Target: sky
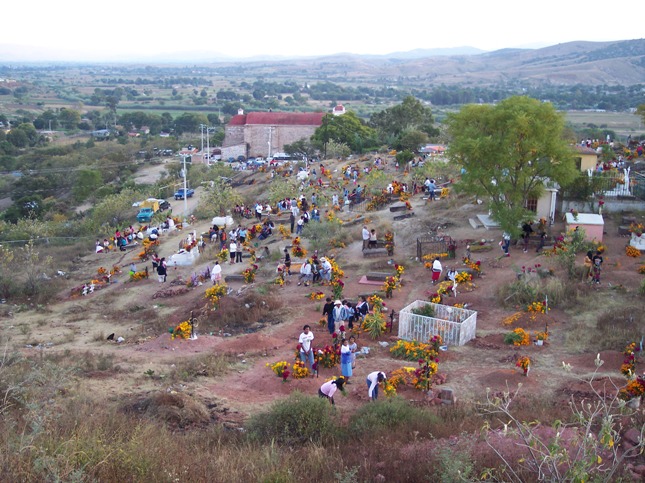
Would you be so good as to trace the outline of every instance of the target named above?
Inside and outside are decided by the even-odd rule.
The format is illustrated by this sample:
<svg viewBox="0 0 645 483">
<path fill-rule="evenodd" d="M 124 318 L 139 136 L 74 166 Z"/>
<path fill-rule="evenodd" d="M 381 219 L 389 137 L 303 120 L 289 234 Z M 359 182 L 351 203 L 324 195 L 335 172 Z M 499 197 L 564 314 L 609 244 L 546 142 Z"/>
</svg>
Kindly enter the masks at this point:
<svg viewBox="0 0 645 483">
<path fill-rule="evenodd" d="M 279 56 L 318 56 L 338 53 L 381 54 L 418 49 L 450 48 L 468 46 L 488 51 L 504 48 L 535 48 L 577 40 L 604 41 L 643 38 L 643 27 L 634 14 L 642 9 L 641 0 L 588 0 L 581 2 L 566 0 L 544 0 L 533 2 L 502 0 L 402 0 L 386 2 L 382 0 L 325 0 L 318 2 L 287 0 L 189 0 L 173 1 L 127 0 L 90 1 L 84 0 L 9 1 L 3 6 L 0 33 L 0 60 L 34 60 L 34 56 L 54 60 L 97 61 L 173 57 L 182 52 L 206 52 L 240 58 L 262 55 Z"/>
</svg>

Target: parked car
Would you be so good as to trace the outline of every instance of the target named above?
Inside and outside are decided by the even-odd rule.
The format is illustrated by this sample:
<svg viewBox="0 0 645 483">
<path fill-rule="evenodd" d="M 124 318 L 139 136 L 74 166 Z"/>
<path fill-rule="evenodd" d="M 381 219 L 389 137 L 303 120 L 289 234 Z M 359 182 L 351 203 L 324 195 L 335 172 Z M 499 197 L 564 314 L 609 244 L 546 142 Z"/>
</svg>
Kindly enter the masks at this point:
<svg viewBox="0 0 645 483">
<path fill-rule="evenodd" d="M 141 208 L 141 209 L 137 215 L 137 221 L 140 223 L 146 223 L 150 222 L 152 218 L 155 213 L 154 209 L 150 207 L 143 207 L 145 208 Z"/>
<path fill-rule="evenodd" d="M 181 188 L 175 192 L 174 196 L 175 200 L 180 200 L 184 199 L 184 190 L 185 189 Z M 194 195 L 194 190 L 192 189 L 187 189 L 185 195 L 185 197 L 190 198 Z"/>
<path fill-rule="evenodd" d="M 158 200 L 159 204 L 159 211 L 164 211 L 171 208 L 171 207 L 170 203 L 166 200 Z"/>
</svg>

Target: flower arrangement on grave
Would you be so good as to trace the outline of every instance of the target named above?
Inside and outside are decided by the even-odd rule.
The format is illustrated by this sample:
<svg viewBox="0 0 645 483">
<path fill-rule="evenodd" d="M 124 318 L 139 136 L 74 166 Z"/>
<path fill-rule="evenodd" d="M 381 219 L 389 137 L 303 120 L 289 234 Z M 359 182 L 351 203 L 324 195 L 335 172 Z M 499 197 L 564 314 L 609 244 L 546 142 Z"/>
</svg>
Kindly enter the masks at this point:
<svg viewBox="0 0 645 483">
<path fill-rule="evenodd" d="M 429 292 L 428 298 L 431 303 L 440 304 L 441 304 L 442 300 L 442 295 L 436 292 L 432 293 Z"/>
<path fill-rule="evenodd" d="M 427 254 L 422 257 L 422 260 L 425 261 L 432 263 L 435 259 L 435 258 L 439 258 L 439 259 L 448 257 L 448 253 L 446 252 L 443 252 L 439 253 L 431 253 Z"/>
<path fill-rule="evenodd" d="M 446 187 L 442 187 L 441 190 L 439 198 L 441 199 L 448 198 L 450 193 L 450 189 Z"/>
<path fill-rule="evenodd" d="M 256 273 L 258 269 L 258 265 L 254 264 L 251 265 L 251 266 L 246 269 L 242 272 L 243 277 L 246 284 L 252 283 L 255 281 Z"/>
<path fill-rule="evenodd" d="M 472 281 L 472 276 L 470 273 L 466 272 L 459 272 L 455 277 L 455 282 L 459 284 L 464 284 L 468 283 Z"/>
<path fill-rule="evenodd" d="M 382 298 L 375 294 L 373 294 L 367 298 L 367 301 L 369 306 L 372 310 L 376 310 L 383 311 L 383 306 L 384 308 L 385 304 Z"/>
<path fill-rule="evenodd" d="M 122 272 L 119 266 L 115 264 L 114 264 L 109 273 L 110 275 L 114 275 Z"/>
<path fill-rule="evenodd" d="M 578 220 L 579 212 L 575 209 L 571 209 L 570 212 L 572 214 L 574 221 L 576 221 Z"/>
<path fill-rule="evenodd" d="M 395 386 L 387 379 L 378 384 L 382 387 L 386 397 L 392 397 L 396 395 L 396 386 Z"/>
<path fill-rule="evenodd" d="M 400 282 L 401 277 L 403 274 L 405 270 L 404 266 L 399 264 L 395 264 L 394 266 L 395 270 L 395 278 Z"/>
<path fill-rule="evenodd" d="M 413 209 L 411 203 L 409 201 L 405 201 L 406 208 L 407 210 L 411 210 Z"/>
<path fill-rule="evenodd" d="M 527 306 L 526 311 L 530 313 L 541 313 L 546 314 L 548 310 L 548 307 L 546 301 L 535 301 L 533 302 Z"/>
<path fill-rule="evenodd" d="M 541 340 L 545 342 L 547 341 L 549 336 L 548 332 L 544 331 L 542 332 L 536 332 L 535 335 L 535 339 L 537 340 Z"/>
<path fill-rule="evenodd" d="M 300 237 L 295 237 L 292 241 L 292 255 L 295 257 L 300 258 L 304 258 L 308 251 L 301 246 L 301 241 Z"/>
<path fill-rule="evenodd" d="M 333 279 L 330 283 L 334 299 L 340 299 L 342 298 L 342 294 L 344 287 L 344 283 L 342 280 L 338 279 Z"/>
<path fill-rule="evenodd" d="M 637 236 L 641 236 L 645 230 L 645 226 L 641 223 L 632 222 L 629 228 L 629 232 L 630 232 Z"/>
<path fill-rule="evenodd" d="M 189 320 L 186 320 L 177 325 L 174 329 L 171 329 L 171 339 L 173 340 L 177 338 L 189 339 L 191 335 L 191 325 Z"/>
<path fill-rule="evenodd" d="M 274 283 L 275 284 L 281 287 L 282 287 L 285 285 L 286 281 L 285 281 L 283 272 L 281 272 L 281 274 L 277 277 L 275 278 Z"/>
<path fill-rule="evenodd" d="M 217 259 L 221 262 L 226 262 L 229 258 L 230 254 L 228 249 L 223 247 L 217 255 Z"/>
<path fill-rule="evenodd" d="M 278 231 L 281 236 L 283 240 L 291 237 L 291 234 L 289 230 L 283 224 L 279 224 L 278 227 Z"/>
<path fill-rule="evenodd" d="M 391 276 L 386 278 L 383 284 L 382 289 L 385 293 L 386 294 L 386 298 L 392 298 L 393 294 L 393 291 L 399 287 L 399 284 L 397 278 L 393 276 Z"/>
<path fill-rule="evenodd" d="M 146 266 L 146 269 L 142 271 L 138 271 L 130 274 L 130 281 L 138 281 L 146 279 L 150 278 L 149 277 L 149 273 Z"/>
<path fill-rule="evenodd" d="M 288 378 L 291 373 L 289 370 L 289 365 L 287 361 L 281 361 L 271 364 L 266 362 L 266 367 L 270 367 L 270 368 L 278 377 L 282 378 L 283 382 L 286 382 Z"/>
<path fill-rule="evenodd" d="M 504 326 L 510 326 L 514 325 L 514 323 L 521 319 L 524 314 L 524 312 L 520 311 L 518 311 L 504 318 L 502 322 Z"/>
<path fill-rule="evenodd" d="M 464 257 L 463 262 L 466 266 L 473 270 L 477 273 L 481 273 L 481 261 L 479 260 L 473 262 L 470 258 L 466 257 Z"/>
<path fill-rule="evenodd" d="M 405 202 L 407 207 L 408 203 L 409 205 L 410 194 L 406 192 L 401 192 L 399 196 L 399 201 L 401 202 Z"/>
<path fill-rule="evenodd" d="M 641 256 L 641 251 L 638 249 L 630 245 L 626 245 L 626 255 L 630 257 L 637 258 Z"/>
<path fill-rule="evenodd" d="M 107 275 L 107 270 L 103 267 L 102 266 L 97 269 L 97 275 L 100 277 Z"/>
<path fill-rule="evenodd" d="M 385 246 L 388 255 L 393 255 L 394 251 L 394 234 L 391 232 L 386 232 L 384 236 L 385 242 Z"/>
<path fill-rule="evenodd" d="M 325 298 L 325 294 L 322 292 L 312 292 L 305 297 L 308 297 L 311 301 L 321 300 Z"/>
<path fill-rule="evenodd" d="M 525 376 L 529 375 L 528 374 L 531 361 L 529 357 L 525 356 L 522 356 L 517 360 L 516 365 L 517 367 L 521 368 Z"/>
<path fill-rule="evenodd" d="M 640 348 L 634 341 L 626 346 L 623 352 L 624 358 L 623 362 L 620 369 L 622 374 L 628 377 L 634 376 L 635 372 L 635 367 L 638 360 L 637 356 L 640 351 Z"/>
<path fill-rule="evenodd" d="M 452 292 L 453 288 L 453 284 L 452 281 L 441 281 L 437 287 L 437 288 L 436 292 L 441 295 L 448 295 Z"/>
<path fill-rule="evenodd" d="M 340 348 L 336 348 L 331 345 L 327 345 L 323 348 L 315 351 L 315 360 L 319 366 L 326 368 L 332 368 L 339 364 L 340 360 Z"/>
<path fill-rule="evenodd" d="M 455 303 L 454 305 L 453 303 L 453 307 L 458 308 L 466 308 L 466 304 L 464 303 Z"/>
<path fill-rule="evenodd" d="M 515 346 L 526 346 L 530 345 L 530 336 L 528 332 L 521 328 L 516 328 L 511 332 L 506 334 L 504 338 L 504 343 L 511 344 Z"/>
<path fill-rule="evenodd" d="M 630 379 L 627 383 L 625 387 L 621 388 L 618 392 L 618 398 L 622 400 L 627 401 L 637 398 L 641 397 L 645 392 L 645 381 L 642 377 L 638 376 Z"/>
<path fill-rule="evenodd" d="M 309 369 L 305 365 L 305 363 L 301 360 L 297 360 L 292 366 L 291 377 L 295 379 L 300 379 L 308 377 L 310 373 Z"/>
<path fill-rule="evenodd" d="M 147 261 L 153 252 L 155 247 L 160 245 L 159 239 L 156 240 L 144 239 L 142 243 L 143 247 L 143 251 L 138 254 L 138 258 L 142 261 Z"/>
<path fill-rule="evenodd" d="M 205 292 L 205 298 L 209 300 L 214 308 L 219 306 L 219 302 L 222 297 L 227 294 L 227 290 L 228 288 L 226 284 L 222 283 L 223 284 L 218 284 L 208 288 Z"/>
<path fill-rule="evenodd" d="M 384 333 L 387 328 L 387 325 L 384 314 L 379 310 L 374 310 L 373 312 L 366 315 L 362 323 L 361 327 L 364 331 L 368 333 L 372 339 L 377 339 L 380 335 Z"/>
<path fill-rule="evenodd" d="M 413 362 L 424 361 L 438 362 L 438 348 L 441 344 L 441 337 L 435 336 L 439 338 L 431 343 L 422 343 L 415 340 L 410 341 L 398 340 L 397 343 L 389 350 L 393 357 Z M 438 345 L 434 343 L 438 341 Z"/>
<path fill-rule="evenodd" d="M 334 248 L 345 248 L 346 246 L 346 244 L 342 241 L 336 238 L 332 238 L 329 242 L 329 245 Z"/>
</svg>

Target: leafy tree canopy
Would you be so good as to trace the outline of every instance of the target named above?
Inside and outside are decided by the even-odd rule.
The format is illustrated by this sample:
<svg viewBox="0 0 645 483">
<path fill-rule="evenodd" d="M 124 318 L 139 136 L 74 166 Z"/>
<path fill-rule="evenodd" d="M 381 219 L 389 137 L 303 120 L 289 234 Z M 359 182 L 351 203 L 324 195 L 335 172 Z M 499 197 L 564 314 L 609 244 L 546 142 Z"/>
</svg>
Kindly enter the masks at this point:
<svg viewBox="0 0 645 483">
<path fill-rule="evenodd" d="M 349 111 L 339 117 L 331 114 L 327 114 L 323 117 L 322 124 L 315 132 L 311 139 L 321 144 L 329 143 L 331 141 L 341 144 L 345 144 L 354 152 L 360 152 L 363 146 L 375 142 L 376 134 L 374 130 L 363 123 L 363 122 L 353 111 Z"/>
<path fill-rule="evenodd" d="M 502 228 L 512 233 L 517 233 L 519 224 L 524 217 L 532 215 L 526 209 L 527 200 L 538 197 L 544 189 L 544 183 L 551 180 L 562 185 L 569 183 L 577 174 L 571 149 L 563 138 L 564 126 L 563 118 L 550 103 L 545 103 L 526 97 L 514 96 L 495 105 L 471 105 L 463 107 L 459 112 L 448 116 L 447 123 L 450 140 L 448 156 L 463 168 L 462 176 L 458 186 L 462 191 L 481 197 L 488 196 L 493 217 L 502 224 Z"/>
<path fill-rule="evenodd" d="M 439 132 L 434 126 L 434 122 L 431 109 L 423 105 L 421 101 L 412 96 L 407 96 L 402 103 L 379 112 L 373 114 L 370 119 L 370 125 L 377 129 L 382 138 L 392 137 L 396 138 L 399 145 L 393 147 L 400 149 L 417 149 L 419 145 L 413 146 L 404 146 L 400 145 L 403 138 L 411 132 L 419 132 L 424 134 L 429 137 L 436 136 Z"/>
</svg>

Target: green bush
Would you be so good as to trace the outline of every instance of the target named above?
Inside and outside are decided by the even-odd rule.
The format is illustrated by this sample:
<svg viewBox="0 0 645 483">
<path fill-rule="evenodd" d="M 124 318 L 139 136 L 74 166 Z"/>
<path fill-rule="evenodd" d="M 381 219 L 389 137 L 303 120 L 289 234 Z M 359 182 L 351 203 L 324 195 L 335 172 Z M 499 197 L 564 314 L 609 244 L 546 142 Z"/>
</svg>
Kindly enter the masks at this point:
<svg viewBox="0 0 645 483">
<path fill-rule="evenodd" d="M 334 439 L 337 432 L 337 428 L 334 418 L 334 409 L 326 399 L 305 395 L 299 392 L 294 392 L 287 399 L 274 403 L 269 411 L 255 415 L 248 421 L 247 428 L 251 437 L 264 442 L 275 442 L 288 445 L 296 445 L 309 442 L 318 443 L 326 443 Z"/>
<path fill-rule="evenodd" d="M 550 277 L 543 279 L 538 276 L 532 277 L 524 277 L 509 283 L 502 285 L 498 288 L 497 295 L 498 302 L 502 305 L 508 307 L 525 306 L 537 301 L 544 301 L 548 296 L 549 306 L 555 306 L 573 299 L 577 296 L 577 287 L 570 283 L 566 284 L 563 280 L 557 277 Z"/>
<path fill-rule="evenodd" d="M 398 433 L 402 426 L 408 425 L 413 426 L 416 430 L 433 425 L 437 418 L 434 414 L 412 406 L 403 399 L 399 397 L 394 397 L 381 400 L 363 406 L 352 416 L 349 422 L 349 433 L 356 437 L 360 437 L 396 428 Z"/>
<path fill-rule="evenodd" d="M 434 317 L 435 315 L 435 311 L 433 306 L 431 305 L 424 305 L 418 308 L 413 308 L 412 311 L 414 314 L 427 317 Z"/>
</svg>

